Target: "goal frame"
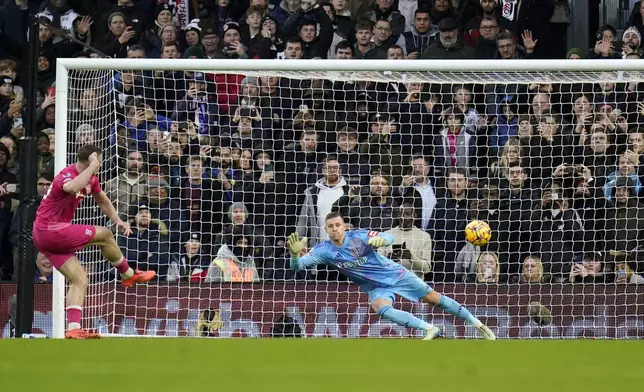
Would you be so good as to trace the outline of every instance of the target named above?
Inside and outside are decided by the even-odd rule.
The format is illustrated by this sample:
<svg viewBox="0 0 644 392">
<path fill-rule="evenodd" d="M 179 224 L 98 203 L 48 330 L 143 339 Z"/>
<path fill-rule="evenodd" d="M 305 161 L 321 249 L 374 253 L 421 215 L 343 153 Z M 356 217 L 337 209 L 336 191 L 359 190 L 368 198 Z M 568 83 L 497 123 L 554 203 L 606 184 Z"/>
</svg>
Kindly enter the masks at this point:
<svg viewBox="0 0 644 392">
<path fill-rule="evenodd" d="M 66 58 L 57 60 L 56 76 L 55 139 L 55 174 L 67 166 L 67 139 L 69 71 L 74 70 L 183 70 L 197 70 L 207 72 L 237 72 L 241 73 L 245 71 L 328 72 L 461 72 L 465 73 L 480 72 L 618 72 L 644 72 L 644 61 L 614 59 L 598 60 L 400 60 L 286 60 L 224 59 L 88 59 Z M 65 330 L 65 298 L 66 284 L 64 276 L 54 269 L 52 289 L 52 338 L 63 338 Z"/>
</svg>

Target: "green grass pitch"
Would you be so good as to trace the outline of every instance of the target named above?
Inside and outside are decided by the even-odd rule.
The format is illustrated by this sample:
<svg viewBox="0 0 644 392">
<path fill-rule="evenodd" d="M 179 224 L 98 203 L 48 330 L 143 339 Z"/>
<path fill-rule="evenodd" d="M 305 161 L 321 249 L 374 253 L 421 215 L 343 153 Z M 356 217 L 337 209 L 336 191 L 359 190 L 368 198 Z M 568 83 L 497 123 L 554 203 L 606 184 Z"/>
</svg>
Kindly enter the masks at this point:
<svg viewBox="0 0 644 392">
<path fill-rule="evenodd" d="M 95 392 L 101 391 L 126 392 L 181 392 L 185 391 L 232 392 L 242 391 L 263 392 L 296 392 L 426 391 L 430 392 L 469 391 L 520 392 L 631 391 L 644 390 L 644 341 L 588 340 L 566 341 L 516 341 L 443 340 L 427 342 L 415 340 L 337 339 L 105 339 L 97 341 L 74 341 L 30 339 L 0 340 L 0 383 L 2 391 Z"/>
</svg>

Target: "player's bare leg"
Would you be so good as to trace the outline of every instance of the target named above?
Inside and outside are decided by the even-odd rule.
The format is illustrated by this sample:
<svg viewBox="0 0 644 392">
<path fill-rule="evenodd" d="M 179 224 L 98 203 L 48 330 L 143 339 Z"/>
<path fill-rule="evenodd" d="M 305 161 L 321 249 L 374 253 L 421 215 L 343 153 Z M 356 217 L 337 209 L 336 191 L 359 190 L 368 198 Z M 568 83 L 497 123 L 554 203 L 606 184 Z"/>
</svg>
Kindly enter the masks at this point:
<svg viewBox="0 0 644 392">
<path fill-rule="evenodd" d="M 129 287 L 137 283 L 147 282 L 153 279 L 156 275 L 156 271 L 141 271 L 130 268 L 127 261 L 123 255 L 111 231 L 106 228 L 97 226 L 95 236 L 89 245 L 96 245 L 100 247 L 102 254 L 117 270 L 122 278 L 122 283 L 125 287 Z"/>
<path fill-rule="evenodd" d="M 99 338 L 99 335 L 87 332 L 81 328 L 82 309 L 88 285 L 87 273 L 76 257 L 72 257 L 61 266 L 59 270 L 70 283 L 70 287 L 67 293 L 66 300 L 66 313 L 68 325 L 65 337 L 71 339 L 78 339 Z"/>
<path fill-rule="evenodd" d="M 475 327 L 484 338 L 488 340 L 496 340 L 495 334 L 479 320 L 475 317 L 463 306 L 454 300 L 435 291 L 432 291 L 422 298 L 422 301 L 431 305 L 440 307 L 440 308 L 456 317 L 463 319 Z"/>
<path fill-rule="evenodd" d="M 441 336 L 441 332 L 440 328 L 428 323 L 405 311 L 397 310 L 392 307 L 392 301 L 386 298 L 376 298 L 371 303 L 372 309 L 381 317 L 389 320 L 399 325 L 411 328 L 419 329 L 425 331 L 423 340 L 431 340 Z"/>
</svg>

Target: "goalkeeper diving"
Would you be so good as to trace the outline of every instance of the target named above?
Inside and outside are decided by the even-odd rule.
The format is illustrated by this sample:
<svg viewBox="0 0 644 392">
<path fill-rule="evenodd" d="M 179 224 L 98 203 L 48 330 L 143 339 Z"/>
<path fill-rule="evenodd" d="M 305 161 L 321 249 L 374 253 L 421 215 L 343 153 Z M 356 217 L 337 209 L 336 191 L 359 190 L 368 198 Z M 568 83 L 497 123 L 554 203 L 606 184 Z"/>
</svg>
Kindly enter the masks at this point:
<svg viewBox="0 0 644 392">
<path fill-rule="evenodd" d="M 441 336 L 441 329 L 418 318 L 410 313 L 393 308 L 396 294 L 413 302 L 421 301 L 440 308 L 449 313 L 464 320 L 476 328 L 485 339 L 496 340 L 495 334 L 463 306 L 454 300 L 435 291 L 426 283 L 404 267 L 377 253 L 375 248 L 392 244 L 394 238 L 389 234 L 366 230 L 347 230 L 342 215 L 338 212 L 331 212 L 325 218 L 325 229 L 330 239 L 318 244 L 307 254 L 300 258 L 300 254 L 307 244 L 307 238 L 300 238 L 296 232 L 289 236 L 287 244 L 291 255 L 290 268 L 296 271 L 303 270 L 318 264 L 324 264 L 337 270 L 354 282 L 368 295 L 371 307 L 379 316 L 402 326 L 421 330 L 425 333 L 423 340 L 431 340 Z"/>
</svg>

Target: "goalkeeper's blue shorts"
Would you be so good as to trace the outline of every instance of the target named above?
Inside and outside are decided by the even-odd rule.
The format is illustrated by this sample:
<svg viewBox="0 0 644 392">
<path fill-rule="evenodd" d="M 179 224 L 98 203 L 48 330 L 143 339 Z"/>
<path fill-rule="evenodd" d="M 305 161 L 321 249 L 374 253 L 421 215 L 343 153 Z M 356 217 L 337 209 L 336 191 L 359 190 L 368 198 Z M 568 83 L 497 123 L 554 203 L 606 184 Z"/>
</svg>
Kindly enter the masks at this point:
<svg viewBox="0 0 644 392">
<path fill-rule="evenodd" d="M 387 299 L 394 303 L 396 294 L 413 302 L 417 302 L 422 298 L 433 290 L 428 284 L 411 272 L 408 272 L 395 284 L 391 286 L 375 288 L 366 292 L 368 293 L 370 304 L 376 299 Z"/>
</svg>

